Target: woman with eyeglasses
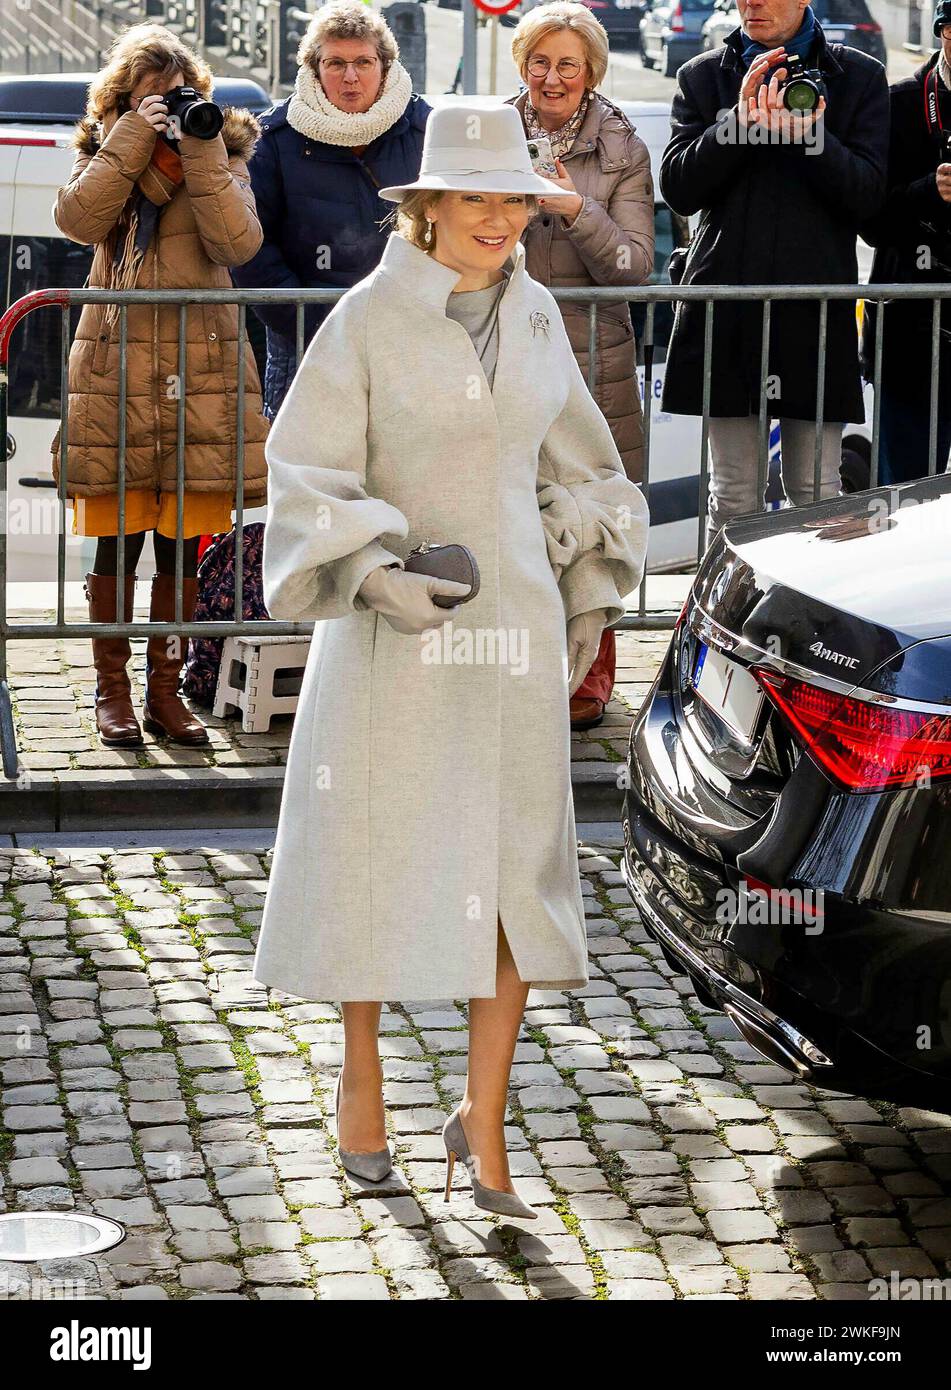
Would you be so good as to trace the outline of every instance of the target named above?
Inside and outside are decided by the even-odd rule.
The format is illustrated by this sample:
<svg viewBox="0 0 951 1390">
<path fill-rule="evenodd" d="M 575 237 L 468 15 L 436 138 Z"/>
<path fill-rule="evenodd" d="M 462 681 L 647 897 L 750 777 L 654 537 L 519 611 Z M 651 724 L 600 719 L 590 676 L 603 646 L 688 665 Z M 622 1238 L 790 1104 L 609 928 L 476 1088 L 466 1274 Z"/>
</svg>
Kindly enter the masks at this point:
<svg viewBox="0 0 951 1390">
<path fill-rule="evenodd" d="M 528 224 L 524 236 L 528 274 L 548 286 L 638 285 L 650 279 L 654 254 L 654 197 L 648 149 L 622 111 L 597 90 L 608 69 L 609 45 L 605 30 L 585 4 L 557 0 L 527 12 L 514 31 L 511 52 L 526 89 L 508 100 L 519 110 L 528 139 L 548 138 L 559 174 L 551 180 L 564 190 L 563 196 L 540 197 L 540 215 Z M 607 418 L 629 479 L 639 483 L 643 476 L 642 409 L 636 374 L 635 339 L 627 301 L 598 305 L 594 398 Z M 573 729 L 590 729 L 600 723 L 615 680 L 615 642 L 612 628 L 597 629 L 598 614 L 593 614 L 584 647 L 598 655 L 570 700 Z M 560 308 L 577 362 L 588 379 L 589 305 L 562 302 Z"/>
<path fill-rule="evenodd" d="M 249 168 L 265 239 L 258 254 L 233 274 L 235 284 L 244 288 L 349 288 L 372 271 L 380 260 L 390 230 L 380 225 L 392 209 L 378 197 L 378 188 L 417 177 L 429 107 L 413 90 L 410 74 L 399 61 L 397 42 L 382 16 L 359 0 L 335 0 L 316 11 L 299 46 L 295 91 L 259 118 L 263 133 Z M 267 329 L 267 359 L 264 388 L 265 414 L 275 417 L 297 366 L 296 307 L 270 304 L 254 308 Z M 305 347 L 332 306 L 326 302 L 305 308 Z"/>
</svg>

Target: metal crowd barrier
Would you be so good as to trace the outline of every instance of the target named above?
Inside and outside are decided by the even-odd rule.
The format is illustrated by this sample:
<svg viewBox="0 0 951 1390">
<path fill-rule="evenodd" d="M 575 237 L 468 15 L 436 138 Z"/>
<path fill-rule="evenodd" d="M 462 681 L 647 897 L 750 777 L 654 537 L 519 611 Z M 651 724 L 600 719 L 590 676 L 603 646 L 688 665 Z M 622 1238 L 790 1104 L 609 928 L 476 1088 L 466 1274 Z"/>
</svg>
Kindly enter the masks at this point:
<svg viewBox="0 0 951 1390">
<path fill-rule="evenodd" d="M 4 510 L 0 522 L 0 748 L 5 776 L 16 776 L 17 760 L 6 656 L 8 641 L 103 636 L 144 637 L 177 634 L 187 637 L 309 634 L 314 622 L 235 619 L 210 622 L 181 622 L 182 602 L 187 309 L 191 304 L 237 304 L 239 342 L 246 342 L 247 306 L 257 304 L 296 305 L 296 351 L 299 364 L 305 349 L 305 305 L 335 302 L 345 291 L 338 289 L 107 290 L 86 288 L 39 290 L 15 302 L 0 318 L 0 493 Z M 68 465 L 67 374 L 70 339 L 70 309 L 78 305 L 119 303 L 118 500 L 117 581 L 124 572 L 126 479 L 127 313 L 129 304 L 162 304 L 178 306 L 177 517 L 174 623 L 134 621 L 124 614 L 124 586 L 117 582 L 117 617 L 115 623 L 65 622 L 64 609 L 66 514 Z M 62 320 L 60 375 L 61 423 L 56 615 L 53 623 L 10 623 L 7 616 L 8 364 L 12 333 L 29 313 L 58 306 Z M 552 288 L 556 300 L 589 304 L 589 388 L 595 388 L 598 306 L 603 303 L 645 303 L 645 324 L 640 340 L 645 362 L 644 465 L 643 489 L 650 505 L 650 472 L 656 304 L 698 301 L 705 303 L 703 383 L 698 495 L 697 561 L 703 555 L 707 505 L 709 421 L 716 303 L 723 301 L 760 303 L 763 322 L 758 421 L 758 479 L 762 496 L 767 480 L 770 414 L 767 393 L 771 310 L 774 301 L 813 300 L 820 303 L 816 352 L 817 410 L 813 498 L 819 495 L 826 355 L 828 301 L 930 300 L 932 304 L 929 459 L 934 474 L 937 436 L 941 300 L 951 296 L 951 284 L 877 285 L 670 286 L 666 285 Z M 645 573 L 635 608 L 616 625 L 621 630 L 663 629 L 672 625 L 678 613 L 648 608 L 648 577 Z M 244 506 L 244 372 L 239 372 L 236 387 L 236 535 L 242 535 Z M 877 484 L 883 329 L 887 316 L 881 308 L 875 342 L 870 485 Z M 243 548 L 235 546 L 235 614 L 243 614 Z"/>
</svg>

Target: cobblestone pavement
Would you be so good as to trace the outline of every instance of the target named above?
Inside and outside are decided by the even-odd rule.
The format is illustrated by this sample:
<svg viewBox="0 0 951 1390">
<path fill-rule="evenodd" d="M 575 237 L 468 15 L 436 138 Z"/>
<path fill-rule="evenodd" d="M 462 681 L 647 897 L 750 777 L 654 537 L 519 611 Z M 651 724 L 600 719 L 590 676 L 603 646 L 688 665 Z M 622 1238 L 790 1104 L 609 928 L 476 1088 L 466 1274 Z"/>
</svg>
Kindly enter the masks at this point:
<svg viewBox="0 0 951 1390">
<path fill-rule="evenodd" d="M 104 1256 L 37 1265 L 0 1264 L 0 1294 L 38 1297 L 53 1279 L 90 1298 L 411 1299 L 846 1299 L 866 1297 L 874 1276 L 931 1277 L 951 1273 L 951 1118 L 812 1090 L 756 1056 L 722 1015 L 704 1008 L 652 947 L 619 879 L 616 828 L 589 826 L 579 847 L 590 934 L 591 981 L 584 991 L 531 994 L 514 1064 L 507 1135 L 517 1189 L 539 1210 L 538 1221 L 498 1224 L 471 1205 L 465 1168 L 457 1164 L 453 1201 L 445 1205 L 439 1129 L 464 1087 L 465 1008 L 457 1002 L 390 1005 L 381 1022 L 386 1099 L 398 1164 L 391 1179 L 375 1187 L 349 1178 L 336 1161 L 331 1096 L 343 1039 L 336 1009 L 264 991 L 249 975 L 269 855 L 221 850 L 0 850 L 0 1039 L 2 1204 L 9 1210 L 76 1208 L 112 1216 L 128 1227 L 128 1239 Z"/>
<path fill-rule="evenodd" d="M 93 694 L 96 679 L 89 639 L 10 642 L 8 650 L 9 675 L 21 769 L 38 774 L 87 771 L 229 767 L 272 769 L 285 763 L 293 716 L 276 716 L 268 733 L 244 734 L 239 719 L 214 717 L 208 709 L 188 702 L 208 729 L 209 745 L 200 748 L 174 747 L 143 730 L 144 745 L 137 749 L 102 748 L 96 730 Z M 607 725 L 573 736 L 573 757 L 584 760 L 622 759 L 625 754 L 631 717 L 647 689 L 670 639 L 669 631 L 619 633 L 616 696 Z M 129 668 L 133 684 L 133 703 L 140 716 L 145 685 L 145 638 L 133 639 Z M 54 614 L 32 609 L 12 609 L 13 620 L 52 621 Z M 76 607 L 65 609 L 66 621 L 86 620 L 89 613 Z M 136 618 L 148 618 L 148 605 L 135 613 Z"/>
</svg>

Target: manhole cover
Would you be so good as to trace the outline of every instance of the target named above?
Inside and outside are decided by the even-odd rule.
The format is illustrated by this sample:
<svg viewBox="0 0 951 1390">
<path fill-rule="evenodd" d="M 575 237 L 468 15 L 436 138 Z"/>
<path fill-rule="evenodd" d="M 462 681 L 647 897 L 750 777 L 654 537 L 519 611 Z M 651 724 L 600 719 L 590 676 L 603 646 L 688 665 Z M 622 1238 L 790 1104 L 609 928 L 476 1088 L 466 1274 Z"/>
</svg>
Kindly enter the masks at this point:
<svg viewBox="0 0 951 1390">
<path fill-rule="evenodd" d="M 107 1218 L 76 1213 L 35 1212 L 0 1214 L 0 1260 L 28 1262 L 89 1255 L 112 1248 L 125 1238 L 125 1230 L 117 1223 Z"/>
</svg>

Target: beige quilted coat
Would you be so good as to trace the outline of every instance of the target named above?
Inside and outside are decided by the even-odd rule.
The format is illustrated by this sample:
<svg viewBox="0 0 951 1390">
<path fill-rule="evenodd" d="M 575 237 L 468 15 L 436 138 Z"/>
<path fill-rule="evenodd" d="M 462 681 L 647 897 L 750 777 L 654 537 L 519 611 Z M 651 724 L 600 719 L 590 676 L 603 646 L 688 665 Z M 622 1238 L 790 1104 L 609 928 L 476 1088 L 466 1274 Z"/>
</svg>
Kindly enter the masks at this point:
<svg viewBox="0 0 951 1390">
<path fill-rule="evenodd" d="M 521 978 L 542 988 L 579 987 L 587 982 L 586 943 L 570 777 L 565 619 L 603 606 L 613 623 L 642 574 L 647 537 L 647 507 L 640 489 L 626 478 L 610 430 L 584 384 L 551 293 L 526 274 L 524 246 L 517 243 L 499 305 L 499 362 L 491 392 L 467 331 L 444 312 L 459 275 L 394 233 L 376 270 L 342 296 L 313 339 L 268 437 L 271 503 L 264 536 L 263 583 L 266 607 L 275 618 L 316 620 L 291 738 L 274 854 L 254 968 L 256 979 L 304 998 L 323 1000 L 402 1000 L 491 997 L 495 994 L 497 919 L 501 917 Z M 363 579 L 375 567 L 404 557 L 425 539 L 468 544 L 481 567 L 481 590 L 442 627 L 418 637 L 399 633 L 356 596 Z"/>
<path fill-rule="evenodd" d="M 562 160 L 585 204 L 572 225 L 566 224 L 560 215 L 542 210 L 523 233 L 529 275 L 547 285 L 558 287 L 646 283 L 652 271 L 654 255 L 654 195 L 648 150 L 623 112 L 606 98 L 594 92 L 573 145 Z M 636 377 L 635 342 L 627 300 L 599 304 L 594 397 L 610 424 L 628 477 L 640 483 L 643 476 L 643 439 L 641 399 Z M 589 335 L 588 305 L 565 303 L 561 308 L 573 349 L 587 380 Z M 529 93 L 523 92 L 508 101 L 522 113 Z"/>
<path fill-rule="evenodd" d="M 136 289 L 233 288 L 227 267 L 244 263 L 255 254 L 263 239 L 246 165 L 260 131 L 254 115 L 242 109 L 226 108 L 222 133 L 211 142 L 183 135 L 179 145 L 186 178 L 163 209 L 137 278 Z M 229 305 L 189 306 L 186 325 L 185 487 L 193 492 L 231 492 L 236 485 L 237 306 Z M 176 491 L 178 306 L 136 305 L 128 308 L 126 487 Z M 118 488 L 119 323 L 107 324 L 104 305 L 85 305 L 69 355 L 68 458 L 67 493 L 78 496 L 113 495 Z M 67 183 L 59 192 L 53 214 L 58 229 L 75 242 L 95 246 L 89 287 L 107 286 L 106 240 L 151 156 L 156 132 L 137 111 L 119 115 L 100 145 L 94 121 L 83 119 L 76 131 L 77 154 Z M 242 352 L 245 375 L 245 504 L 264 504 L 267 478 L 263 446 L 269 424 L 262 412 L 260 380 L 248 338 Z M 53 476 L 59 482 L 59 430 L 53 445 Z"/>
</svg>

